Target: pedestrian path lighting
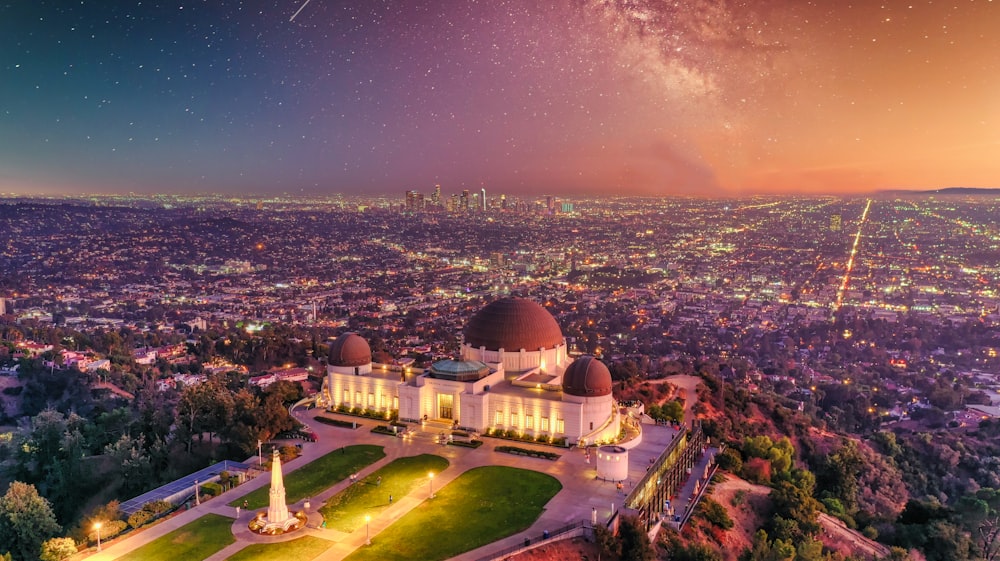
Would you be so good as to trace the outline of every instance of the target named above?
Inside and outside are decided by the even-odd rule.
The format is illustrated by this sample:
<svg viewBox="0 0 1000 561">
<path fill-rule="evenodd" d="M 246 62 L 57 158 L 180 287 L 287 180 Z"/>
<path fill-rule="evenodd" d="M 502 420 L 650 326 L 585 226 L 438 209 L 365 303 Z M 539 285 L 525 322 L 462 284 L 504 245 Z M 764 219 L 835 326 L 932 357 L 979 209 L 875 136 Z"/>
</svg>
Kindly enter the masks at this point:
<svg viewBox="0 0 1000 561">
<path fill-rule="evenodd" d="M 94 525 L 94 529 L 96 530 L 97 540 L 97 550 L 99 553 L 102 549 L 101 542 L 101 536 L 100 531 L 102 524 L 101 522 L 96 522 Z"/>
<path fill-rule="evenodd" d="M 370 536 L 370 524 L 371 516 L 369 515 L 365 515 L 366 529 L 366 545 L 371 545 Z"/>
<path fill-rule="evenodd" d="M 429 472 L 429 498 L 434 498 L 433 485 L 434 474 L 433 472 Z"/>
</svg>

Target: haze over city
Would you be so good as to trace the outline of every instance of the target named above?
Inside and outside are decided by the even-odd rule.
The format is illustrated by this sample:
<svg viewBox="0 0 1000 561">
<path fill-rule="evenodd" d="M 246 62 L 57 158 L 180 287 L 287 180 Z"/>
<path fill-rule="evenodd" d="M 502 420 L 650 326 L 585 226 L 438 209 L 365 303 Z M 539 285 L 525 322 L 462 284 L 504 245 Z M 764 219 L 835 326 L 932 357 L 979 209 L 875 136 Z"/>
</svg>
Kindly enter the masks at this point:
<svg viewBox="0 0 1000 561">
<path fill-rule="evenodd" d="M 994 187 L 999 185 L 1000 87 L 1000 8 L 990 1 L 854 3 L 692 1 L 673 4 L 649 1 L 357 2 L 311 1 L 256 5 L 240 3 L 10 3 L 0 7 L 0 192 L 19 194 L 101 192 L 242 193 L 395 193 L 442 184 L 447 192 L 486 187 L 490 193 L 618 194 L 728 196 L 762 193 L 857 193 L 889 188 Z"/>
</svg>

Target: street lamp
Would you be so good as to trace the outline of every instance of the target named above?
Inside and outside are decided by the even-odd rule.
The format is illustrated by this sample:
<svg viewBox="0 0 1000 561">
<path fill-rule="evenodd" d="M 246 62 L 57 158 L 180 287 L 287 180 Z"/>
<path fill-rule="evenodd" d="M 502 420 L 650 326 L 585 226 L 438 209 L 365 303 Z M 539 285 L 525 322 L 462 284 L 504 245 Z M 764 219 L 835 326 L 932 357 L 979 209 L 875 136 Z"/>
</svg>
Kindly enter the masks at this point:
<svg viewBox="0 0 1000 561">
<path fill-rule="evenodd" d="M 434 474 L 433 472 L 429 472 L 429 498 L 434 498 L 433 486 L 433 482 Z"/>
<path fill-rule="evenodd" d="M 366 545 L 371 545 L 370 536 L 370 524 L 371 516 L 369 515 L 365 515 L 366 529 Z"/>
<path fill-rule="evenodd" d="M 258 450 L 259 466 L 262 466 L 262 442 L 259 438 L 258 443 Z"/>
<path fill-rule="evenodd" d="M 101 522 L 95 522 L 94 525 L 97 535 L 97 550 L 99 553 L 102 549 L 101 542 L 101 536 L 100 531 L 102 524 Z"/>
</svg>

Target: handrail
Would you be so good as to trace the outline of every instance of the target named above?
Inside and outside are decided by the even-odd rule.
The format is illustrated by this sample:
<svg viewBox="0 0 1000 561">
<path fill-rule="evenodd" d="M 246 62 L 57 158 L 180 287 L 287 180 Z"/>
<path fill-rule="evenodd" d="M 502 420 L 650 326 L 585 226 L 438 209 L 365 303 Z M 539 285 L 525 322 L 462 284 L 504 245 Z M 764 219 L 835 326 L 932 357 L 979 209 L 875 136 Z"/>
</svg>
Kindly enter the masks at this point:
<svg viewBox="0 0 1000 561">
<path fill-rule="evenodd" d="M 502 559 L 515 553 L 554 541 L 558 538 L 577 529 L 590 527 L 590 520 L 580 520 L 580 521 L 558 528 L 552 531 L 546 531 L 542 535 L 535 538 L 526 538 L 523 544 L 507 547 L 502 550 L 493 552 L 477 559 L 476 561 L 493 561 L 497 559 Z"/>
</svg>

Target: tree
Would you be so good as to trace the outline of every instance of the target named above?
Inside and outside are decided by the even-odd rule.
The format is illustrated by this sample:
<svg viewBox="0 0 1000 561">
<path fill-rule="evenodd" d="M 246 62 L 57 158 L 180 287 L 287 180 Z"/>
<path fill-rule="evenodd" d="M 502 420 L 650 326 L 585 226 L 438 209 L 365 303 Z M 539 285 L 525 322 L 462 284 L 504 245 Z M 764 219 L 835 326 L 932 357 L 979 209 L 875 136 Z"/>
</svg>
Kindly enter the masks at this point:
<svg viewBox="0 0 1000 561">
<path fill-rule="evenodd" d="M 619 527 L 619 537 L 621 545 L 621 557 L 622 561 L 653 561 L 655 558 L 655 552 L 650 541 L 648 536 L 639 524 L 637 519 L 633 517 L 622 516 Z"/>
<path fill-rule="evenodd" d="M 843 439 L 841 446 L 838 450 L 828 456 L 818 472 L 823 482 L 822 488 L 839 500 L 847 514 L 853 516 L 858 510 L 857 500 L 858 492 L 858 477 L 864 465 L 864 460 L 859 452 L 857 443 L 850 439 Z"/>
<path fill-rule="evenodd" d="M 974 559 L 973 551 L 974 547 L 970 538 L 955 525 L 942 521 L 934 521 L 925 528 L 926 542 L 923 550 L 927 561 L 962 561 Z"/>
<path fill-rule="evenodd" d="M 678 541 L 671 553 L 670 557 L 671 561 L 722 561 L 722 555 L 714 550 L 706 544 L 700 543 L 694 543 L 685 547 Z"/>
<path fill-rule="evenodd" d="M 725 507 L 713 499 L 706 497 L 699 504 L 699 509 L 705 519 L 712 524 L 724 530 L 730 529 L 734 526 L 734 522 L 729 515 Z"/>
<path fill-rule="evenodd" d="M 275 393 L 271 393 L 265 397 L 261 411 L 259 426 L 260 433 L 264 439 L 269 439 L 281 432 L 291 430 L 295 425 L 282 400 L 282 395 Z"/>
<path fill-rule="evenodd" d="M 72 538 L 60 538 L 56 537 L 46 541 L 42 544 L 40 561 L 62 561 L 77 553 L 77 548 Z"/>
<path fill-rule="evenodd" d="M 38 494 L 37 489 L 32 485 L 16 481 L 11 484 L 6 493 L 0 500 L 0 542 L 9 547 L 12 558 L 16 561 L 26 561 L 37 559 L 40 554 L 42 543 L 58 534 L 61 530 L 49 502 Z"/>
<path fill-rule="evenodd" d="M 224 441 L 237 448 L 245 454 L 255 450 L 258 439 L 264 439 L 258 427 L 262 414 L 259 399 L 245 387 L 233 395 L 233 422 L 219 435 Z"/>
<path fill-rule="evenodd" d="M 86 420 L 74 413 L 67 416 L 48 408 L 32 418 L 29 426 L 21 430 L 16 451 L 16 467 L 13 476 L 24 482 L 32 484 L 55 506 L 58 516 L 67 520 L 75 516 L 93 481 L 89 471 L 83 461 L 87 451 L 82 431 L 86 430 Z"/>
<path fill-rule="evenodd" d="M 265 396 L 272 394 L 278 394 L 283 404 L 289 405 L 303 398 L 303 391 L 300 384 L 284 380 L 279 380 L 268 386 L 263 392 Z"/>
<path fill-rule="evenodd" d="M 716 458 L 719 468 L 735 474 L 741 472 L 743 465 L 743 461 L 740 452 L 736 448 L 728 447 L 721 453 L 717 455 Z"/>
<path fill-rule="evenodd" d="M 834 452 L 819 460 L 816 475 L 823 482 L 820 486 L 824 491 L 824 498 L 837 498 L 845 514 L 862 522 L 875 520 L 890 521 L 896 518 L 909 497 L 908 492 L 902 480 L 902 475 L 893 460 L 884 457 L 865 444 L 845 438 Z M 889 437 L 880 437 L 881 442 L 887 446 L 895 445 L 895 437 L 890 432 Z"/>
<path fill-rule="evenodd" d="M 743 452 L 747 457 L 756 458 L 768 458 L 769 453 L 774 444 L 772 440 L 767 435 L 759 435 L 752 437 L 745 437 L 743 445 Z"/>
<path fill-rule="evenodd" d="M 824 559 L 823 554 L 823 544 L 821 541 L 813 539 L 808 539 L 797 544 L 796 549 L 795 561 L 821 561 Z"/>
<path fill-rule="evenodd" d="M 605 525 L 599 524 L 594 526 L 595 541 L 599 547 L 602 553 L 616 558 L 620 555 L 621 547 L 620 542 L 614 534 L 612 530 L 608 529 Z"/>
<path fill-rule="evenodd" d="M 119 466 L 118 471 L 119 478 L 122 482 L 122 490 L 127 494 L 147 488 L 154 480 L 154 475 L 149 456 L 143 448 L 141 440 L 131 438 L 129 435 L 122 435 L 116 443 L 106 445 L 103 452 L 116 460 L 115 465 Z"/>
<path fill-rule="evenodd" d="M 232 423 L 233 399 L 232 393 L 217 378 L 210 378 L 205 382 L 185 387 L 177 404 L 177 416 L 187 439 L 187 448 L 190 453 L 195 435 L 201 441 L 203 434 L 207 432 L 211 441 L 213 434 L 221 432 Z"/>
<path fill-rule="evenodd" d="M 767 533 L 763 530 L 758 530 L 753 537 L 751 547 L 745 551 L 740 557 L 740 561 L 791 561 L 794 557 L 796 552 L 794 546 L 782 540 L 778 539 L 770 541 Z"/>
<path fill-rule="evenodd" d="M 812 487 L 809 480 L 797 485 L 787 481 L 781 481 L 770 493 L 775 512 L 774 527 L 781 530 L 775 532 L 775 536 L 796 543 L 802 541 L 805 537 L 816 533 L 820 529 L 817 520 L 819 504 L 817 500 L 812 497 Z M 785 525 L 784 520 L 792 523 Z"/>
<path fill-rule="evenodd" d="M 986 561 L 995 561 L 1000 558 L 1000 491 L 990 488 L 983 488 L 978 490 L 974 496 L 968 495 L 962 497 L 956 506 L 956 510 L 966 527 L 972 531 L 972 536 L 982 558 Z"/>
</svg>

